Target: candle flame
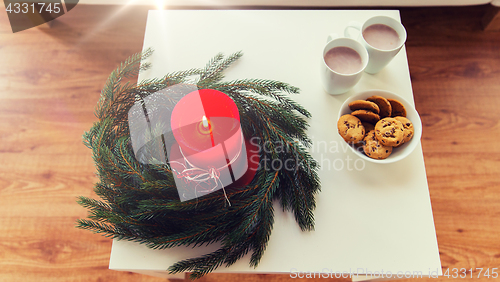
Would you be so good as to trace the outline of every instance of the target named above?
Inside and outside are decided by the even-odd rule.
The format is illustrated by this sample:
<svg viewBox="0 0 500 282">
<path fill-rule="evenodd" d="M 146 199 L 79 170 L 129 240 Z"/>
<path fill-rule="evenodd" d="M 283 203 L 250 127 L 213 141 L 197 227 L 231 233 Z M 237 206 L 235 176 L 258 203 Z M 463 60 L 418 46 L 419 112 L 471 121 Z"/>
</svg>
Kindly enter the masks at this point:
<svg viewBox="0 0 500 282">
<path fill-rule="evenodd" d="M 208 128 L 209 126 L 208 120 L 205 115 L 204 117 L 203 115 L 202 119 L 202 123 L 205 128 Z"/>
</svg>

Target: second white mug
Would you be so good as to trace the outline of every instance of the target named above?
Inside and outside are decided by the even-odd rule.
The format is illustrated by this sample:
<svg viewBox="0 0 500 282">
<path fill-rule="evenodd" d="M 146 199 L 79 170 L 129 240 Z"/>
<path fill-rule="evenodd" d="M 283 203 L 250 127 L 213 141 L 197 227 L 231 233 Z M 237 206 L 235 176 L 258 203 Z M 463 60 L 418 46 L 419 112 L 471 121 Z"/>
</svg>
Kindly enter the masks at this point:
<svg viewBox="0 0 500 282">
<path fill-rule="evenodd" d="M 390 17 L 384 16 L 377 16 L 369 19 L 364 23 L 352 22 L 345 28 L 344 35 L 347 37 L 352 38 L 357 37 L 349 32 L 351 28 L 356 29 L 359 31 L 358 39 L 367 49 L 369 56 L 369 61 L 367 66 L 364 71 L 373 75 L 383 69 L 398 53 L 404 44 L 407 37 L 406 30 L 400 22 Z"/>
<path fill-rule="evenodd" d="M 321 77 L 324 90 L 330 94 L 335 95 L 344 93 L 351 89 L 360 79 L 363 74 L 363 71 L 368 63 L 368 53 L 364 46 L 354 39 L 346 38 L 338 38 L 336 34 L 331 34 L 328 38 L 328 42 L 323 49 L 321 68 Z"/>
</svg>

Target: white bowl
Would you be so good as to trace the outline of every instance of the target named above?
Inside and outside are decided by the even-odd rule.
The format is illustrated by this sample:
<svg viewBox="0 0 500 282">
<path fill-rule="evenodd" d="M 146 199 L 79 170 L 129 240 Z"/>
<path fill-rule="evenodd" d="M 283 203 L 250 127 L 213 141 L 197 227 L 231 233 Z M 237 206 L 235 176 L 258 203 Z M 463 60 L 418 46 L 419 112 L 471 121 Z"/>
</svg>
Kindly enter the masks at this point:
<svg viewBox="0 0 500 282">
<path fill-rule="evenodd" d="M 358 100 L 364 100 L 371 96 L 376 95 L 386 98 L 396 99 L 402 103 L 406 109 L 407 113 L 407 118 L 413 123 L 414 131 L 414 135 L 411 140 L 398 147 L 395 147 L 389 157 L 385 159 L 374 159 L 367 156 L 363 153 L 361 148 L 357 149 L 352 146 L 350 146 L 354 153 L 364 160 L 376 163 L 392 163 L 403 159 L 409 155 L 418 145 L 422 135 L 422 125 L 420 117 L 413 105 L 403 98 L 392 92 L 381 90 L 369 90 L 351 96 L 341 106 L 337 120 L 343 115 L 352 113 L 348 105 L 353 101 Z"/>
</svg>

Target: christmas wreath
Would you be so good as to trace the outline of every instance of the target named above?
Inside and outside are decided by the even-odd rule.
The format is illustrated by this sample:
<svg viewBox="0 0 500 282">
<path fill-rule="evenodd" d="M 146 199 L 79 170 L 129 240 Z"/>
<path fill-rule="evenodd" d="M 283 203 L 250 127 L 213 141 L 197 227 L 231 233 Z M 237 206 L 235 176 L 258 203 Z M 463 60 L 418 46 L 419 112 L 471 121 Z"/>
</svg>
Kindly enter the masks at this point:
<svg viewBox="0 0 500 282">
<path fill-rule="evenodd" d="M 256 79 L 243 79 L 224 82 L 223 71 L 243 55 L 239 52 L 226 57 L 219 53 L 205 67 L 171 73 L 161 78 L 144 81 L 138 83 L 124 82 L 151 66 L 143 60 L 152 54 L 151 49 L 132 56 L 112 72 L 103 90 L 95 112 L 98 120 L 83 136 L 84 144 L 92 150 L 99 180 L 94 189 L 100 200 L 79 196 L 78 203 L 89 210 L 88 219 L 79 219 L 76 227 L 100 233 L 107 237 L 138 242 L 154 249 L 161 249 L 179 246 L 199 246 L 218 242 L 222 246 L 212 253 L 178 262 L 168 268 L 170 273 L 191 272 L 191 278 L 199 278 L 224 264 L 229 266 L 251 251 L 250 266 L 257 266 L 264 252 L 272 231 L 274 219 L 273 201 L 277 201 L 284 211 L 291 211 L 302 231 L 314 229 L 315 194 L 321 189 L 317 173 L 318 165 L 306 149 L 312 144 L 306 133 L 310 113 L 286 94 L 299 94 L 299 89 L 288 84 L 272 80 Z M 194 83 L 198 89 L 213 89 L 223 92 L 234 101 L 240 114 L 241 129 L 245 137 L 257 137 L 260 161 L 259 166 L 252 180 L 243 186 L 234 185 L 189 201 L 180 201 L 175 185 L 172 167 L 168 164 L 145 164 L 137 160 L 132 148 L 128 118 L 129 111 L 134 104 L 163 89 L 176 85 L 193 84 L 192 76 L 198 77 Z M 292 160 L 286 167 L 271 165 L 274 160 Z M 174 106 L 179 97 L 168 97 Z"/>
</svg>

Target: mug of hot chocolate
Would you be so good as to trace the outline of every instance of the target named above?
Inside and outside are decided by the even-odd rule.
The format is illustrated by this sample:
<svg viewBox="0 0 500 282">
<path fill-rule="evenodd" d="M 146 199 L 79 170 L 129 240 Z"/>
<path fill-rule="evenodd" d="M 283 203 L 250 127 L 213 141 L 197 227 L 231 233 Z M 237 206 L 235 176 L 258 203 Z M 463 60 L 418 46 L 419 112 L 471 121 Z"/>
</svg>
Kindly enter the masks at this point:
<svg viewBox="0 0 500 282">
<path fill-rule="evenodd" d="M 331 34 L 328 38 L 327 43 L 323 49 L 323 55 L 321 67 L 321 77 L 324 90 L 330 94 L 335 95 L 344 93 L 348 91 L 359 81 L 368 62 L 368 54 L 366 49 L 356 40 L 349 38 L 340 38 L 335 34 Z"/>
<path fill-rule="evenodd" d="M 372 74 L 378 73 L 381 70 L 396 56 L 404 44 L 407 36 L 406 31 L 402 24 L 398 21 L 390 17 L 384 16 L 377 16 L 369 19 L 364 23 L 352 22 L 346 27 L 344 33 L 346 37 L 351 38 L 357 37 L 360 42 L 364 45 L 368 52 L 369 56 L 369 61 L 367 66 L 365 72 Z M 350 29 L 355 29 L 359 31 L 357 36 L 350 33 Z"/>
</svg>

